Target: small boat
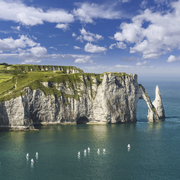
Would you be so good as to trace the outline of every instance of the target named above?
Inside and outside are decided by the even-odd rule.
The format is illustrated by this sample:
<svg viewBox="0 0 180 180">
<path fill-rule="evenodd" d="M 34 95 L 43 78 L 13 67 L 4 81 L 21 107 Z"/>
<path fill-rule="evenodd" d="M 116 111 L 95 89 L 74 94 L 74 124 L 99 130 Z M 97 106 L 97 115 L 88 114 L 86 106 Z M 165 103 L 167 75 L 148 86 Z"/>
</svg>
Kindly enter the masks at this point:
<svg viewBox="0 0 180 180">
<path fill-rule="evenodd" d="M 80 156 L 80 152 L 78 152 L 78 156 Z"/>
<path fill-rule="evenodd" d="M 97 153 L 100 153 L 100 150 L 98 149 Z"/>
<path fill-rule="evenodd" d="M 90 148 L 88 146 L 88 151 L 90 151 Z"/>
<path fill-rule="evenodd" d="M 34 161 L 35 160 L 31 159 L 31 163 L 34 163 Z"/>
<path fill-rule="evenodd" d="M 37 151 L 35 156 L 37 157 L 38 156 L 38 152 Z"/>
<path fill-rule="evenodd" d="M 26 158 L 29 158 L 29 153 L 27 153 L 26 156 Z"/>
<path fill-rule="evenodd" d="M 130 143 L 129 145 L 128 143 L 127 148 L 131 148 Z"/>
</svg>

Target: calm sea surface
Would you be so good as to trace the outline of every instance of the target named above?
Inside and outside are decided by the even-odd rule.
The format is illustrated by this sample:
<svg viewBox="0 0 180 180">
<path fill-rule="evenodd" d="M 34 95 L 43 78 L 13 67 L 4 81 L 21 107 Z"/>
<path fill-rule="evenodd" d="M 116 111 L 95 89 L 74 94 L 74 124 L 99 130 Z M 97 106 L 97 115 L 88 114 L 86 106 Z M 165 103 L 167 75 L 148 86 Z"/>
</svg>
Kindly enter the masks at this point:
<svg viewBox="0 0 180 180">
<path fill-rule="evenodd" d="M 124 124 L 92 125 L 72 125 L 52 126 L 42 127 L 40 131 L 24 132 L 0 132 L 0 179 L 3 180 L 83 180 L 142 180 L 176 180 L 180 179 L 180 81 L 165 82 L 161 81 L 156 82 L 154 81 L 146 83 L 147 82 L 141 82 L 146 89 L 152 100 L 154 99 L 155 85 L 159 85 L 167 118 L 164 122 L 154 123 L 148 123 L 146 118 L 148 109 L 144 101 L 140 100 L 138 104 L 137 116 L 138 122 L 135 124 Z M 90 146 L 90 152 L 84 153 L 84 149 L 86 149 Z M 127 143 L 131 143 L 131 149 L 127 150 Z M 26 153 L 29 153 L 29 159 L 26 159 Z M 29 161 L 34 158 L 34 165 Z M 96 153 L 99 147 L 100 153 Z M 107 151 L 103 154 L 103 148 Z M 37 151 L 39 156 L 35 157 Z M 77 155 L 80 150 L 80 157 Z"/>
</svg>

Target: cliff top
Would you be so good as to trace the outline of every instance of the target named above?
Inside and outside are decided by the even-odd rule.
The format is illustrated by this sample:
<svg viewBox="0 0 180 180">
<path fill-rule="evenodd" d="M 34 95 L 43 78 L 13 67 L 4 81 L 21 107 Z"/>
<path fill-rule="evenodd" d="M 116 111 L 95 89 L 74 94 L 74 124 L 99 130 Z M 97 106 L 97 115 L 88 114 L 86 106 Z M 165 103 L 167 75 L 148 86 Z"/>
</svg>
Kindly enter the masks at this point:
<svg viewBox="0 0 180 180">
<path fill-rule="evenodd" d="M 78 83 L 85 83 L 86 86 L 91 86 L 94 82 L 94 78 L 98 84 L 101 84 L 102 80 L 102 79 L 105 74 L 109 76 L 113 75 L 116 76 L 124 76 L 122 77 L 128 76 L 132 77 L 132 75 L 129 75 L 123 72 L 124 73 L 120 72 L 119 73 L 115 72 L 107 72 L 100 74 L 89 73 L 85 73 L 80 69 L 74 66 L 67 66 L 37 65 L 10 65 L 5 63 L 1 63 L 0 66 L 0 101 L 6 101 L 19 96 L 25 92 L 21 92 L 25 87 L 29 87 L 34 90 L 39 88 L 40 89 L 47 95 L 51 95 L 52 94 L 58 97 L 63 95 L 65 96 L 66 95 L 61 93 L 63 92 L 57 90 L 54 86 L 48 87 L 43 86 L 41 82 L 47 82 L 62 83 L 66 86 L 70 87 L 70 88 L 75 90 L 74 86 Z M 76 92 L 74 92 L 75 96 L 74 98 L 78 98 Z"/>
</svg>

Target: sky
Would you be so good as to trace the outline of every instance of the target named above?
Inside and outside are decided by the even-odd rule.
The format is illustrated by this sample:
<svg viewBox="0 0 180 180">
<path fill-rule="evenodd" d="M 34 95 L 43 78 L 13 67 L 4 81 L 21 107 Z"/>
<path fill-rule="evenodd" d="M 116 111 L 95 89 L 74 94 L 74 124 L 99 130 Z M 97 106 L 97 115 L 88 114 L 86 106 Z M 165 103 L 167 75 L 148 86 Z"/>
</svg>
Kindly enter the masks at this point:
<svg viewBox="0 0 180 180">
<path fill-rule="evenodd" d="M 0 0 L 0 63 L 18 64 L 54 65 L 71 66 L 75 66 L 84 70 L 84 72 L 96 73 L 111 72 L 118 72 L 135 73 L 141 76 L 164 77 L 180 77 L 180 0 L 91 0 L 87 1 L 83 0 L 42 0 Z"/>
</svg>

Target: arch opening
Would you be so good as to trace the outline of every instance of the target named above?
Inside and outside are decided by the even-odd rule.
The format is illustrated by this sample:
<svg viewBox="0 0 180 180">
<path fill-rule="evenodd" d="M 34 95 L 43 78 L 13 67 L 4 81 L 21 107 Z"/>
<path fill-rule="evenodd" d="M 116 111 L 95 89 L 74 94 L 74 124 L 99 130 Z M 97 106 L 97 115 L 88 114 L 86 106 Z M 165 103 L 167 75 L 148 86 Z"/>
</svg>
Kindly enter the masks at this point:
<svg viewBox="0 0 180 180">
<path fill-rule="evenodd" d="M 139 99 L 138 101 L 136 115 L 137 122 L 148 122 L 147 116 L 148 114 L 148 107 L 144 99 Z"/>
<path fill-rule="evenodd" d="M 85 123 L 89 122 L 88 118 L 85 116 L 81 117 L 75 122 L 78 124 L 87 124 Z"/>
</svg>

